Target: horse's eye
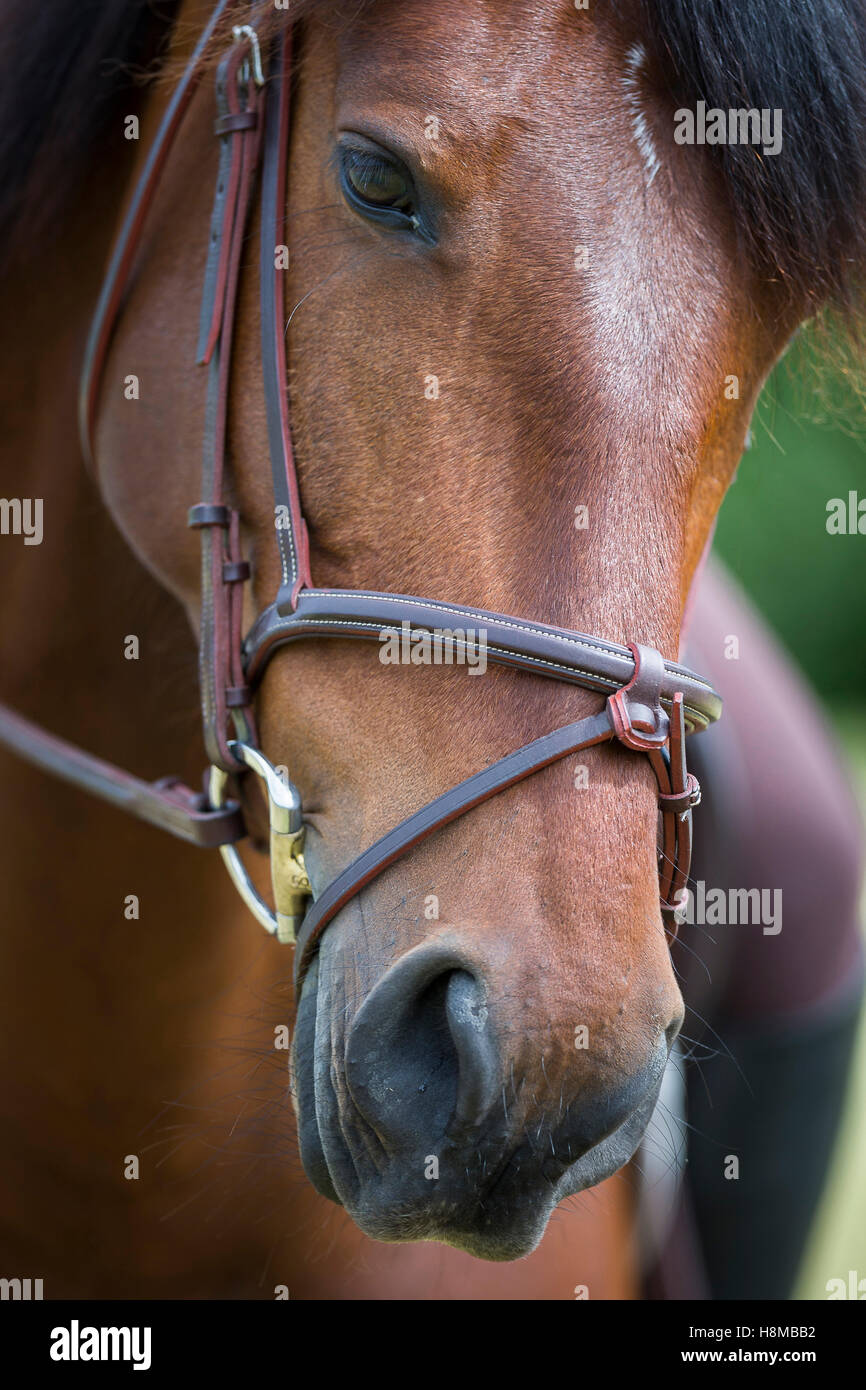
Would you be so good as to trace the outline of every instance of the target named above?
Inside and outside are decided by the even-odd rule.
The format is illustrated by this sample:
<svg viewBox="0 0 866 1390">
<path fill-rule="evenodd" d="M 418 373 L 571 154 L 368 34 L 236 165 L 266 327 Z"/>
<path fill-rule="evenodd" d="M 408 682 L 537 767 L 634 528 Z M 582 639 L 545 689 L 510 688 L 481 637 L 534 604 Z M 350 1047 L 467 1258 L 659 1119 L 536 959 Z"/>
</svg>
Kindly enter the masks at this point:
<svg viewBox="0 0 866 1390">
<path fill-rule="evenodd" d="M 384 207 L 404 210 L 411 205 L 413 191 L 409 180 L 404 173 L 384 159 L 370 153 L 354 150 L 344 150 L 342 156 L 344 177 L 351 190 L 361 199 L 379 208 Z"/>
<path fill-rule="evenodd" d="M 418 198 L 411 175 L 400 163 L 377 151 L 346 144 L 339 147 L 339 173 L 343 195 L 348 205 L 362 217 L 390 230 L 412 232 L 431 245 L 436 243 L 418 211 Z"/>
</svg>

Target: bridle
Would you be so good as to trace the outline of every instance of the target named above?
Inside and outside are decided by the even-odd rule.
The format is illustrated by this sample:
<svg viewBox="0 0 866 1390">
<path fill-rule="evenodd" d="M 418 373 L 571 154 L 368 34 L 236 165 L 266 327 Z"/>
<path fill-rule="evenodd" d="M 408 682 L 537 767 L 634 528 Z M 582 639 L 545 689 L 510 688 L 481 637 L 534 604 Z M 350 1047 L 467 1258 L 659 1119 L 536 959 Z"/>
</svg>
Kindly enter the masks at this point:
<svg viewBox="0 0 866 1390">
<path fill-rule="evenodd" d="M 202 578 L 199 670 L 204 737 L 211 768 L 205 794 L 197 794 L 171 777 L 151 785 L 53 736 L 0 705 L 0 741 L 35 764 L 182 838 L 205 847 L 218 846 L 241 896 L 262 924 L 282 942 L 297 941 L 294 978 L 300 988 L 325 927 L 360 890 L 423 839 L 492 796 L 565 756 L 612 739 L 649 758 L 658 783 L 660 900 L 663 919 L 675 934 L 691 858 L 692 809 L 701 800 L 698 782 L 686 769 L 685 737 L 720 717 L 722 701 L 706 681 L 647 646 L 623 646 L 552 626 L 477 609 L 396 594 L 313 588 L 308 543 L 292 449 L 286 377 L 284 279 L 275 251 L 284 244 L 290 103 L 291 28 L 274 40 L 269 71 L 264 73 L 258 36 L 252 25 L 240 25 L 216 71 L 218 172 L 202 298 L 198 360 L 209 371 L 200 499 L 189 511 L 189 523 L 201 537 Z M 488 660 L 584 687 L 607 697 L 603 710 L 544 735 L 478 772 L 429 803 L 369 847 L 310 902 L 311 891 L 303 860 L 304 827 L 300 795 L 257 748 L 254 689 L 277 648 L 300 639 L 342 637 L 377 641 L 405 624 L 416 634 L 442 624 L 455 632 L 483 628 Z M 262 365 L 281 577 L 278 595 L 242 638 L 242 587 L 251 573 L 240 549 L 240 513 L 225 503 L 227 421 L 233 331 L 243 243 L 257 185 L 261 202 L 260 284 Z M 104 364 L 134 268 L 137 249 L 160 175 L 234 0 L 220 0 L 170 101 L 119 231 L 91 329 L 81 384 L 80 425 L 85 457 L 92 463 L 92 440 Z M 230 779 L 252 771 L 263 780 L 269 804 L 271 864 L 275 911 L 259 897 L 234 846 L 246 833 L 240 805 L 226 798 Z"/>
</svg>

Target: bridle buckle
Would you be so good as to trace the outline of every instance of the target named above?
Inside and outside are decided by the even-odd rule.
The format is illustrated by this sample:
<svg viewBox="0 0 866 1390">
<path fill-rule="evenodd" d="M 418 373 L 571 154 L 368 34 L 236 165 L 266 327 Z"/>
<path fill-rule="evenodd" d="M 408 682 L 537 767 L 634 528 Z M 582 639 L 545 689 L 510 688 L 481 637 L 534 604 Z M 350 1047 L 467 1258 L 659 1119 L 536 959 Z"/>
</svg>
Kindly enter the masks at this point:
<svg viewBox="0 0 866 1390">
<path fill-rule="evenodd" d="M 265 80 L 262 66 L 261 53 L 257 32 L 252 25 L 246 24 L 232 27 L 232 35 L 236 42 L 248 41 L 250 48 L 250 62 L 245 62 L 241 74 L 242 80 L 247 81 L 251 72 L 256 87 L 262 88 Z"/>
</svg>

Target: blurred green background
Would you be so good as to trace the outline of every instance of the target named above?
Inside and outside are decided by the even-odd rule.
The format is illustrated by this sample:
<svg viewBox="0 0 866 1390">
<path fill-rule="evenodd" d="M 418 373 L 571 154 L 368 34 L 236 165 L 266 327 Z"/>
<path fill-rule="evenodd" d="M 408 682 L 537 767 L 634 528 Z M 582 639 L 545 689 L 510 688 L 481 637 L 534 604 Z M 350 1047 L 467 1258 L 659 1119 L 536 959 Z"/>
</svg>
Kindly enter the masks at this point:
<svg viewBox="0 0 866 1390">
<path fill-rule="evenodd" d="M 802 335 L 771 377 L 758 404 L 752 427 L 753 444 L 743 459 L 720 514 L 715 549 L 738 576 L 824 698 L 840 706 L 862 701 L 866 658 L 866 535 L 830 535 L 826 529 L 828 499 L 847 498 L 851 490 L 866 499 L 866 400 L 860 401 L 846 371 L 829 369 L 817 345 Z"/>
<path fill-rule="evenodd" d="M 866 403 L 856 387 L 863 374 L 846 362 L 838 339 L 801 334 L 766 386 L 752 423 L 752 441 L 721 511 L 714 547 L 750 594 L 821 697 L 838 736 L 866 817 L 866 535 L 830 535 L 826 528 L 828 500 L 866 494 Z M 847 1277 L 850 1269 L 866 1276 L 866 1017 L 849 1085 L 847 1114 L 799 1283 L 799 1298 L 827 1299 L 826 1280 Z"/>
</svg>

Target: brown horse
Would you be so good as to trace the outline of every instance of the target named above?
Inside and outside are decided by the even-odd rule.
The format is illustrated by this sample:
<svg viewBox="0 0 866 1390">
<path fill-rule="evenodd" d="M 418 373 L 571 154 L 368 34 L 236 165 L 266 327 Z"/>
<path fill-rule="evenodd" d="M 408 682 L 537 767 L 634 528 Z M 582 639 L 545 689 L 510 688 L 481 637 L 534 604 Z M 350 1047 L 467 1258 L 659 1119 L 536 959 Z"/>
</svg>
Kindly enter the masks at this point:
<svg viewBox="0 0 866 1390">
<path fill-rule="evenodd" d="M 765 378 L 798 324 L 826 299 L 845 300 L 863 208 L 862 53 L 820 47 L 841 18 L 862 41 L 854 5 L 821 5 L 810 36 L 785 20 L 750 53 L 766 5 L 718 28 L 713 4 L 673 4 L 666 20 L 639 4 L 372 2 L 293 4 L 297 55 L 288 182 L 288 386 L 312 570 L 319 585 L 420 593 L 653 647 L 677 660 L 683 611 Z M 629 1162 L 649 1117 L 684 1008 L 658 906 L 655 786 L 644 762 L 606 744 L 574 759 L 558 762 L 430 838 L 351 901 L 325 935 L 293 1020 L 286 955 L 255 933 L 207 855 L 195 854 L 4 757 L 4 1027 L 14 1062 L 3 1096 L 5 1189 L 16 1194 L 3 1241 L 4 1271 L 46 1278 L 46 1295 L 177 1296 L 437 1297 L 632 1297 L 641 1291 Z M 45 499 L 44 544 L 2 543 L 4 697 L 50 728 L 146 774 L 198 770 L 193 657 L 201 572 L 185 511 L 197 497 L 205 396 L 194 352 L 216 166 L 212 80 L 201 85 L 164 171 L 104 372 L 92 479 L 82 465 L 72 423 L 83 347 L 110 241 L 172 90 L 212 6 L 183 0 L 169 24 L 106 3 L 102 31 L 68 20 L 80 71 L 57 77 L 72 132 L 36 151 L 20 195 L 52 194 L 50 235 L 8 237 L 2 494 Z M 367 645 L 317 640 L 271 661 L 256 701 L 261 746 L 303 791 L 309 871 L 319 888 L 396 821 L 510 749 L 599 708 L 592 693 L 497 668 L 475 681 L 466 672 L 383 665 Z M 720 106 L 797 107 L 804 90 L 773 91 L 787 56 L 821 69 L 851 101 L 836 187 L 815 134 L 778 170 L 753 151 L 678 144 L 673 113 L 705 92 Z M 253 568 L 248 624 L 279 585 L 259 356 L 257 275 L 252 254 L 241 278 L 228 427 L 231 474 Z M 84 148 L 73 124 L 107 58 L 157 64 L 164 74 L 135 105 L 118 73 Z M 259 26 L 262 44 L 289 21 L 270 5 Z M 543 1233 L 560 1200 L 601 1185 Z M 9 71 L 38 37 L 7 39 Z M 279 1028 L 293 1025 L 291 1081 Z M 808 249 L 824 229 L 822 265 L 808 266 Z M 826 129 L 842 97 L 828 79 Z M 723 87 L 727 70 L 743 71 L 743 92 Z M 289 1094 L 307 1178 L 299 1173 Z"/>
</svg>

